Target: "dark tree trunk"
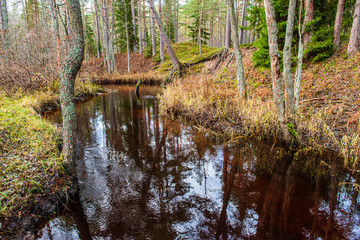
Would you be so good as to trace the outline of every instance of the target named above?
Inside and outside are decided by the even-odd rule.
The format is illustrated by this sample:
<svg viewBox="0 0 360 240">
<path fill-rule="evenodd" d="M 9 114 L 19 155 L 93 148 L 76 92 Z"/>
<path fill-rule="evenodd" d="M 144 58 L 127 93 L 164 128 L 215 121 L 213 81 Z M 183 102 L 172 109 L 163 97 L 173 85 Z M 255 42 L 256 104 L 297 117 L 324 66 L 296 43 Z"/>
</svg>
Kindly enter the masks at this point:
<svg viewBox="0 0 360 240">
<path fill-rule="evenodd" d="M 69 10 L 69 17 L 72 35 L 72 39 L 70 52 L 61 66 L 60 73 L 60 100 L 62 112 L 63 128 L 62 126 L 63 144 L 63 148 L 62 153 L 65 160 L 69 165 L 69 174 L 75 177 L 75 156 L 76 134 L 76 121 L 74 97 L 74 85 L 76 76 L 82 64 L 84 56 L 84 51 L 85 47 L 81 11 L 79 0 L 66 0 Z"/>
</svg>

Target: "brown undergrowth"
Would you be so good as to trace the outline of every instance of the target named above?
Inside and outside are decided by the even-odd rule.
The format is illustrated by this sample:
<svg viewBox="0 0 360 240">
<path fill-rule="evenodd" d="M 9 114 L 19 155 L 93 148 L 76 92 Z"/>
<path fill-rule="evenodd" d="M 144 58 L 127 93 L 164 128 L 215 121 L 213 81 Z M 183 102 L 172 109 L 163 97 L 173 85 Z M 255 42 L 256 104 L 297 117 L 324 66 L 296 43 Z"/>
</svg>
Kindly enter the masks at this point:
<svg viewBox="0 0 360 240">
<path fill-rule="evenodd" d="M 237 89 L 235 82 L 235 68 L 231 65 L 223 68 L 215 75 L 192 76 L 175 82 L 169 86 L 160 97 L 162 112 L 174 116 L 180 116 L 192 121 L 198 125 L 233 138 L 252 137 L 258 139 L 267 140 L 272 143 L 282 141 L 282 135 L 272 98 L 270 70 L 253 68 L 251 62 L 251 53 L 254 49 L 242 49 L 249 99 L 245 101 L 238 100 Z M 359 120 L 360 104 L 359 66 L 360 54 L 351 59 L 345 59 L 341 51 L 324 63 L 309 64 L 305 65 L 300 106 L 300 110 L 294 118 L 294 122 L 288 126 L 296 140 L 296 146 L 305 149 L 328 150 L 336 151 L 343 156 L 346 165 L 358 165 L 360 154 L 360 125 Z"/>
</svg>

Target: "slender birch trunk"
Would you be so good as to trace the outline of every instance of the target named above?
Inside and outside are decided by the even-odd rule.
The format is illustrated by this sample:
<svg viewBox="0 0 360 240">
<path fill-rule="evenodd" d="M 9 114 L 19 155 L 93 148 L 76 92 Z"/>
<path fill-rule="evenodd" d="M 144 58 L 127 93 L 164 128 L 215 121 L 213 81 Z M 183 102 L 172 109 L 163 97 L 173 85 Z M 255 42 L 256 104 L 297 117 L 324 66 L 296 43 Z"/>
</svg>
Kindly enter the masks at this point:
<svg viewBox="0 0 360 240">
<path fill-rule="evenodd" d="M 345 4 L 345 0 L 339 0 L 338 3 L 337 9 L 336 18 L 334 26 L 334 38 L 333 40 L 334 50 L 338 50 L 340 47 L 340 41 L 341 29 L 343 17 L 344 8 Z"/>
<path fill-rule="evenodd" d="M 228 0 L 227 3 L 228 9 L 230 13 L 232 32 L 234 47 L 236 64 L 237 74 L 237 84 L 239 93 L 239 97 L 242 99 L 246 99 L 247 97 L 245 78 L 244 74 L 244 70 L 241 52 L 239 45 L 239 36 L 238 27 L 235 14 L 234 8 L 234 4 L 233 0 Z"/>
<path fill-rule="evenodd" d="M 285 112 L 284 101 L 283 97 L 281 76 L 280 69 L 280 63 L 279 59 L 280 59 L 278 47 L 278 31 L 276 22 L 275 17 L 275 13 L 273 4 L 273 0 L 264 0 L 264 4 L 266 16 L 266 20 L 268 31 L 269 51 L 271 66 L 271 72 L 273 91 L 273 96 L 275 105 L 277 109 L 280 124 L 285 140 L 288 144 L 291 140 L 291 136 L 288 129 L 287 125 L 285 121 Z"/>
<path fill-rule="evenodd" d="M 156 10 L 152 0 L 147 0 L 149 4 L 151 10 L 155 18 L 160 34 L 161 37 L 166 47 L 168 53 L 170 57 L 172 63 L 175 70 L 179 70 L 181 69 L 181 65 L 175 54 L 174 50 L 173 49 L 168 38 L 167 37 L 158 14 Z"/>
<path fill-rule="evenodd" d="M 134 0 L 131 0 L 131 9 L 132 19 L 133 31 L 133 35 L 135 39 L 136 37 L 136 25 L 135 10 L 135 5 Z M 137 52 L 137 46 L 136 39 L 133 46 L 133 51 L 136 52 Z"/>
<path fill-rule="evenodd" d="M 69 172 L 71 176 L 76 176 L 75 165 L 76 129 L 76 121 L 74 97 L 74 85 L 76 76 L 82 64 L 84 57 L 84 52 L 85 48 L 81 10 L 79 0 L 66 0 L 69 7 L 69 15 L 72 32 L 72 40 L 71 49 L 65 61 L 62 65 L 60 71 L 60 100 L 62 112 L 63 128 L 62 126 L 63 144 L 63 148 L 62 153 L 63 157 L 69 164 Z"/>
<path fill-rule="evenodd" d="M 125 0 L 123 2 L 125 10 L 125 21 L 126 35 L 127 51 L 127 62 L 128 70 L 129 74 L 131 70 L 130 67 L 130 52 L 129 35 L 128 25 L 127 14 L 127 9 L 126 5 Z"/>
<path fill-rule="evenodd" d="M 355 6 L 353 21 L 352 28 L 351 32 L 350 39 L 347 51 L 348 56 L 351 56 L 358 51 L 359 51 L 360 41 L 360 0 L 357 0 Z"/>
<path fill-rule="evenodd" d="M 292 77 L 291 70 L 291 52 L 293 35 L 294 23 L 296 3 L 296 0 L 290 0 L 289 4 L 286 31 L 285 43 L 283 53 L 283 63 L 284 65 L 283 74 L 285 89 L 285 115 L 288 122 L 290 120 L 294 112 L 294 93 Z"/>
<path fill-rule="evenodd" d="M 225 49 L 229 49 L 231 44 L 231 28 L 230 13 L 229 4 L 227 4 L 227 13 L 226 28 L 226 32 L 225 45 Z"/>
</svg>

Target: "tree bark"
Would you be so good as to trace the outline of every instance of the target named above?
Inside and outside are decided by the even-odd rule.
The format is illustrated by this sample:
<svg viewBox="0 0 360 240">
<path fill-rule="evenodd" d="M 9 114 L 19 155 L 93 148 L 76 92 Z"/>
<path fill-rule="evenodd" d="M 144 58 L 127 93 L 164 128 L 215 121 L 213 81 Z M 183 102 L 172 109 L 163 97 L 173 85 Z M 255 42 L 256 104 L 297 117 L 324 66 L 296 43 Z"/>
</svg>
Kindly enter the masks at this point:
<svg viewBox="0 0 360 240">
<path fill-rule="evenodd" d="M 105 50 L 105 55 L 108 69 L 108 73 L 112 73 L 113 72 L 110 53 L 110 49 L 109 42 L 110 44 L 109 35 L 109 31 L 108 16 L 107 11 L 106 0 L 100 0 L 101 4 L 100 10 L 101 12 L 102 25 L 103 35 L 103 43 Z"/>
<path fill-rule="evenodd" d="M 41 5 L 42 21 L 43 27 L 45 31 L 48 31 L 47 21 L 46 20 L 45 13 L 45 9 L 44 0 L 42 0 L 40 1 Z"/>
<path fill-rule="evenodd" d="M 0 3 L 1 10 L 0 8 L 1 14 L 1 24 L 2 34 L 3 42 L 3 46 L 6 46 L 7 44 L 8 38 L 7 40 L 8 24 L 8 16 L 7 5 L 6 0 L 1 0 Z"/>
<path fill-rule="evenodd" d="M 314 8 L 314 0 L 306 0 L 305 3 L 305 4 L 307 7 L 306 11 L 307 11 L 306 15 L 305 16 L 306 23 L 307 23 L 313 20 Z M 306 49 L 308 45 L 311 41 L 312 33 L 312 31 L 308 31 L 304 33 L 304 50 Z"/>
<path fill-rule="evenodd" d="M 100 43 L 99 45 L 100 39 L 100 29 L 99 24 L 98 7 L 97 0 L 93 0 L 94 9 L 95 27 L 95 37 L 96 41 L 97 57 L 100 58 L 101 54 Z"/>
<path fill-rule="evenodd" d="M 201 0 L 199 15 L 199 23 L 198 36 L 199 52 L 200 56 L 202 52 L 201 46 L 202 46 L 201 26 L 202 24 L 202 20 L 203 4 L 203 0 Z"/>
<path fill-rule="evenodd" d="M 355 6 L 353 21 L 352 27 L 349 44 L 348 46 L 347 53 L 350 57 L 359 50 L 360 40 L 360 0 L 357 0 Z"/>
<path fill-rule="evenodd" d="M 285 116 L 288 122 L 290 120 L 294 112 L 294 92 L 291 71 L 291 52 L 293 35 L 294 23 L 296 3 L 296 0 L 290 0 L 289 4 L 286 31 L 285 43 L 283 53 L 283 74 L 285 89 Z"/>
<path fill-rule="evenodd" d="M 63 128 L 62 126 L 63 144 L 63 148 L 62 153 L 63 157 L 69 164 L 69 174 L 75 177 L 75 156 L 76 134 L 76 121 L 74 97 L 74 85 L 76 76 L 83 62 L 85 48 L 81 10 L 79 0 L 66 0 L 69 8 L 69 15 L 72 32 L 72 40 L 71 49 L 65 61 L 62 65 L 60 71 L 60 100 L 62 112 Z"/>
<path fill-rule="evenodd" d="M 345 0 L 339 0 L 338 3 L 336 17 L 334 28 L 334 38 L 333 40 L 334 50 L 338 50 L 340 47 L 340 39 L 341 31 L 343 16 L 344 8 L 345 4 Z"/>
<path fill-rule="evenodd" d="M 243 7 L 242 12 L 241 23 L 241 27 L 244 27 L 245 23 L 245 17 L 247 4 L 247 0 L 243 0 Z M 240 29 L 239 40 L 239 44 L 242 44 L 243 43 L 243 39 L 244 31 L 243 29 Z"/>
<path fill-rule="evenodd" d="M 226 31 L 225 48 L 228 49 L 229 49 L 231 44 L 231 27 L 230 14 L 229 5 L 227 5 L 227 16 L 226 27 Z"/>
<path fill-rule="evenodd" d="M 242 57 L 241 52 L 239 45 L 239 38 L 238 27 L 235 14 L 234 8 L 234 4 L 233 0 L 228 0 L 227 2 L 227 6 L 230 13 L 231 24 L 233 35 L 232 33 L 234 46 L 236 64 L 237 74 L 237 82 L 239 94 L 240 99 L 246 99 L 247 97 L 246 86 L 244 72 Z"/>
<path fill-rule="evenodd" d="M 131 7 L 132 19 L 133 31 L 133 35 L 135 39 L 136 37 L 136 28 L 135 13 L 135 5 L 134 0 L 131 0 Z M 136 41 L 134 42 L 133 51 L 136 52 L 137 52 L 137 46 Z"/>
<path fill-rule="evenodd" d="M 141 5 L 140 0 L 138 0 L 138 24 L 139 40 L 139 51 L 141 54 L 143 50 L 143 46 L 142 43 L 143 45 L 142 32 L 142 27 L 141 10 Z"/>
<path fill-rule="evenodd" d="M 160 38 L 160 55 L 161 63 L 164 62 L 164 43 L 161 37 L 160 31 L 159 30 Z M 159 17 L 161 23 L 162 20 L 162 16 L 161 1 L 163 0 L 159 0 Z M 155 18 L 155 15 L 154 16 Z"/>
<path fill-rule="evenodd" d="M 59 24 L 57 16 L 57 11 L 56 0 L 50 0 L 50 4 L 51 12 L 52 17 L 55 30 L 57 46 L 57 57 L 58 65 L 60 66 L 61 61 L 61 57 L 60 52 L 61 46 L 60 35 Z"/>
<path fill-rule="evenodd" d="M 152 56 L 154 57 L 156 54 L 156 37 L 155 33 L 154 18 L 152 13 L 150 11 L 150 24 L 151 32 L 152 48 Z"/>
<path fill-rule="evenodd" d="M 264 4 L 266 16 L 266 20 L 268 31 L 269 51 L 271 66 L 271 73 L 272 81 L 273 97 L 276 108 L 277 109 L 280 126 L 284 135 L 284 138 L 287 143 L 290 143 L 291 139 L 291 136 L 288 129 L 287 125 L 285 121 L 285 112 L 281 78 L 280 67 L 278 44 L 278 31 L 276 22 L 275 17 L 275 13 L 273 4 L 273 0 L 264 0 Z"/>
<path fill-rule="evenodd" d="M 166 47 L 168 53 L 170 57 L 172 63 L 175 70 L 179 70 L 181 69 L 181 65 L 175 54 L 175 53 L 172 47 L 168 38 L 167 37 L 165 32 L 158 14 L 155 8 L 152 0 L 147 0 L 149 4 L 151 10 L 155 18 L 160 34 L 161 37 Z"/>
<path fill-rule="evenodd" d="M 130 52 L 129 35 L 128 24 L 127 15 L 127 11 L 126 4 L 125 0 L 122 2 L 124 3 L 125 13 L 125 20 L 126 34 L 127 50 L 127 59 L 128 71 L 130 74 L 131 69 L 130 68 Z"/>
</svg>

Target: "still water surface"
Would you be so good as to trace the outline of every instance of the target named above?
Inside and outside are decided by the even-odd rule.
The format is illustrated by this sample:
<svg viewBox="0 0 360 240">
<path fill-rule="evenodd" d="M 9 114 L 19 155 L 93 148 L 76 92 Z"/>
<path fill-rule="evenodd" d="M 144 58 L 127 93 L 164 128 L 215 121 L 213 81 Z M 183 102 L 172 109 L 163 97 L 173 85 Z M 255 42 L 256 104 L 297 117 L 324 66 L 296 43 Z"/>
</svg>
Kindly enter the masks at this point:
<svg viewBox="0 0 360 240">
<path fill-rule="evenodd" d="M 201 133 L 193 127 L 160 116 L 158 102 L 154 97 L 160 90 L 153 87 L 142 87 L 139 99 L 134 95 L 132 87 L 113 87 L 111 92 L 77 105 L 78 133 L 77 158 L 77 170 L 80 190 L 79 199 L 46 223 L 38 234 L 38 239 L 302 239 L 360 239 L 360 198 L 352 183 L 359 182 L 359 174 L 351 174 L 341 170 L 335 155 L 327 154 L 317 155 L 301 154 L 296 157 L 285 154 L 281 148 L 274 147 L 272 143 L 267 144 L 251 141 L 246 141 L 236 144 L 225 143 Z M 47 116 L 52 122 L 60 122 L 60 113 Z"/>
</svg>

